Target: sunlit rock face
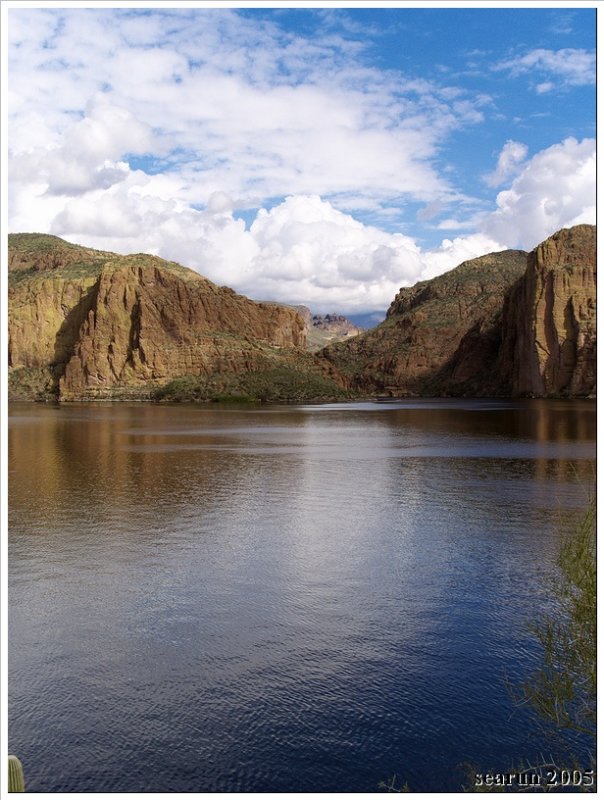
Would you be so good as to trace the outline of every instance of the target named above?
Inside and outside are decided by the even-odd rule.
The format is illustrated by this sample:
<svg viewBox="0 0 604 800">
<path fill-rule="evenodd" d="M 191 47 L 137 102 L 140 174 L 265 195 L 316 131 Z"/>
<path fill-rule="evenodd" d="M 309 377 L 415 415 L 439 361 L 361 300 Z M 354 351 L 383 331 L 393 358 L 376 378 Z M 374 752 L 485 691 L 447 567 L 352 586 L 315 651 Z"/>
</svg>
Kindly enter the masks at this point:
<svg viewBox="0 0 604 800">
<path fill-rule="evenodd" d="M 504 310 L 501 372 L 513 395 L 556 396 L 593 396 L 596 386 L 596 228 L 590 225 L 579 225 L 558 232 L 543 242 L 529 254 L 526 272 L 507 298 Z"/>
<path fill-rule="evenodd" d="M 331 345 L 321 355 L 347 375 L 353 388 L 394 396 L 414 395 L 435 396 L 498 396 L 575 397 L 594 396 L 596 369 L 596 280 L 595 226 L 581 225 L 559 231 L 528 254 L 514 250 L 493 253 L 467 262 L 438 277 L 400 290 L 389 309 L 387 319 L 376 328 L 347 342 Z"/>
<path fill-rule="evenodd" d="M 185 267 L 148 255 L 119 256 L 70 245 L 60 239 L 32 234 L 10 236 L 9 325 L 9 366 L 12 373 L 23 378 L 15 395 L 27 398 L 40 392 L 58 393 L 59 399 L 81 399 L 113 395 L 116 389 L 136 392 L 176 376 L 253 371 L 271 359 L 278 360 L 280 352 L 305 348 L 305 323 L 295 310 L 272 303 L 256 303 L 225 287 L 219 287 Z"/>
<path fill-rule="evenodd" d="M 254 341 L 285 348 L 304 346 L 304 327 L 298 315 L 287 308 L 266 304 L 257 304 L 225 288 L 218 287 L 194 273 L 184 278 L 149 262 L 149 257 L 140 257 L 141 264 L 103 269 L 96 286 L 96 298 L 79 333 L 79 338 L 60 384 L 61 395 L 65 400 L 90 388 L 161 381 L 179 375 L 208 375 L 214 372 L 251 371 L 254 367 Z"/>
</svg>

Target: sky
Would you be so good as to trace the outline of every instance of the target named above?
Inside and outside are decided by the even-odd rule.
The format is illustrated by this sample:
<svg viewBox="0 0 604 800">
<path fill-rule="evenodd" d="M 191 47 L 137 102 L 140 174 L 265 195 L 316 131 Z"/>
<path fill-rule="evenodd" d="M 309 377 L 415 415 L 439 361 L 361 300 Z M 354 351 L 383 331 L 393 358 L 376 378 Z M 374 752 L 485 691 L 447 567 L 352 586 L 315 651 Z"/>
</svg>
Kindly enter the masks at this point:
<svg viewBox="0 0 604 800">
<path fill-rule="evenodd" d="M 512 247 L 529 250 L 561 227 L 596 222 L 595 126 L 596 122 L 596 9 L 577 4 L 493 7 L 412 7 L 408 4 L 319 4 L 290 9 L 277 2 L 267 7 L 152 4 L 126 7 L 112 2 L 81 7 L 9 2 L 7 10 L 8 231 L 51 233 L 76 243 L 120 253 L 149 252 L 185 265 L 252 298 L 307 305 L 316 313 L 383 314 L 400 287 L 436 276 L 469 258 Z"/>
</svg>

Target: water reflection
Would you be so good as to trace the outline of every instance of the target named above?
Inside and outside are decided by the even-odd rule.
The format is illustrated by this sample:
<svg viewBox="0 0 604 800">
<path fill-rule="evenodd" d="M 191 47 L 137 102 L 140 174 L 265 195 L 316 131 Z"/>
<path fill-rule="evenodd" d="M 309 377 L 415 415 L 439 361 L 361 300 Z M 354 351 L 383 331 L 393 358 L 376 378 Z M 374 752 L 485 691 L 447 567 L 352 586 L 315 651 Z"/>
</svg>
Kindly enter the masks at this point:
<svg viewBox="0 0 604 800">
<path fill-rule="evenodd" d="M 584 504 L 582 483 L 594 477 L 595 407 L 593 403 L 413 402 L 396 404 L 247 409 L 132 405 L 14 406 L 9 420 L 10 576 L 10 747 L 24 756 L 33 791 L 374 791 L 379 780 L 405 768 L 412 784 L 425 791 L 456 788 L 453 766 L 465 759 L 506 769 L 542 744 L 529 720 L 509 725 L 510 705 L 501 674 L 521 675 L 536 657 L 519 621 L 548 602 L 543 578 L 554 561 L 559 535 Z"/>
</svg>

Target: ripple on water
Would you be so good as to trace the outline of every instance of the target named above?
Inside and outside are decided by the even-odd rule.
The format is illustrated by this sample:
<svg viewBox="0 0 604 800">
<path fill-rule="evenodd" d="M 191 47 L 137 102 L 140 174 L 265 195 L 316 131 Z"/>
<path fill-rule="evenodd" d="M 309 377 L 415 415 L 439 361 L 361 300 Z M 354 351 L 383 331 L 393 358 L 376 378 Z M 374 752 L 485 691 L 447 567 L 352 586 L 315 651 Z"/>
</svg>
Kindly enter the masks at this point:
<svg viewBox="0 0 604 800">
<path fill-rule="evenodd" d="M 455 766 L 463 761 L 501 770 L 533 756 L 543 744 L 528 714 L 514 710 L 503 678 L 520 679 L 538 658 L 522 622 L 548 602 L 546 578 L 555 560 L 561 525 L 570 524 L 583 504 L 583 489 L 573 475 L 592 475 L 595 454 L 593 416 L 585 404 L 539 405 L 542 437 L 530 423 L 535 405 L 446 401 L 219 412 L 210 408 L 128 408 L 33 408 L 12 418 L 10 454 L 9 622 L 10 748 L 22 757 L 31 791 L 306 791 L 373 791 L 396 772 L 422 792 L 457 789 Z"/>
</svg>

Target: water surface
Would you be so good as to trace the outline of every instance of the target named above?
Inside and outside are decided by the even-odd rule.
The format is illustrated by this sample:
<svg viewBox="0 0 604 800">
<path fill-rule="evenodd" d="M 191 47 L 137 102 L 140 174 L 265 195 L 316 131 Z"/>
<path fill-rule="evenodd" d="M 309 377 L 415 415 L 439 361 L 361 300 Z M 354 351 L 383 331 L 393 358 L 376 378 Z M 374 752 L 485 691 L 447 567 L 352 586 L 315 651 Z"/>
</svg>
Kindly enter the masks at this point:
<svg viewBox="0 0 604 800">
<path fill-rule="evenodd" d="M 503 772 L 549 748 L 530 713 L 514 708 L 503 677 L 518 682 L 537 662 L 538 652 L 524 624 L 548 606 L 548 583 L 561 537 L 578 518 L 595 473 L 595 404 L 591 402 L 406 401 L 398 403 L 279 407 L 111 405 L 11 405 L 9 421 L 9 746 L 24 762 L 29 791 L 370 792 L 396 772 L 417 791 L 457 791 L 462 761 Z"/>
</svg>

